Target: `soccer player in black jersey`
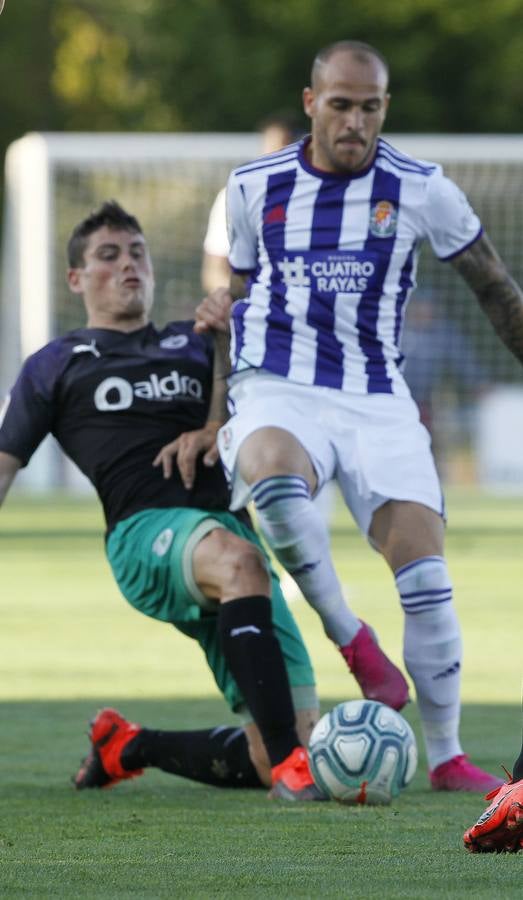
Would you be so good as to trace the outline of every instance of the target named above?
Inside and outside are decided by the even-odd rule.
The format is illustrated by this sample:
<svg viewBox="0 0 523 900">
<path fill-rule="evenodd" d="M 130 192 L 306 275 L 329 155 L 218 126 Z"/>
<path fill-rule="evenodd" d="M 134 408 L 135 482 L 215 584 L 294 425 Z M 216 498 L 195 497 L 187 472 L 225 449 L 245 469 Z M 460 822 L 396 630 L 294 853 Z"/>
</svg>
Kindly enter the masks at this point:
<svg viewBox="0 0 523 900">
<path fill-rule="evenodd" d="M 182 464 L 211 446 L 224 416 L 225 383 L 220 377 L 221 356 L 207 337 L 194 334 L 191 322 L 172 322 L 159 331 L 149 319 L 155 286 L 150 254 L 138 220 L 111 201 L 77 225 L 68 244 L 70 291 L 83 297 L 88 324 L 50 342 L 26 361 L 6 403 L 0 428 L 0 502 L 4 498 L 18 470 L 26 464 L 44 437 L 50 432 L 93 484 L 103 505 L 107 525 L 106 550 L 114 575 L 126 599 L 142 613 L 169 623 L 200 643 L 219 687 L 232 709 L 244 715 L 243 729 L 221 728 L 195 732 L 158 732 L 132 724 L 111 708 L 100 711 L 91 725 L 91 749 L 75 779 L 77 788 L 103 787 L 142 773 L 143 767 L 152 766 L 207 783 L 234 786 L 272 786 L 271 795 L 288 799 L 322 799 L 312 780 L 304 747 L 319 713 L 311 665 L 296 625 L 286 606 L 276 578 L 244 512 L 230 514 L 228 492 L 221 467 L 200 454 L 192 488 L 185 485 L 177 466 L 165 461 L 161 449 L 175 438 Z"/>
</svg>

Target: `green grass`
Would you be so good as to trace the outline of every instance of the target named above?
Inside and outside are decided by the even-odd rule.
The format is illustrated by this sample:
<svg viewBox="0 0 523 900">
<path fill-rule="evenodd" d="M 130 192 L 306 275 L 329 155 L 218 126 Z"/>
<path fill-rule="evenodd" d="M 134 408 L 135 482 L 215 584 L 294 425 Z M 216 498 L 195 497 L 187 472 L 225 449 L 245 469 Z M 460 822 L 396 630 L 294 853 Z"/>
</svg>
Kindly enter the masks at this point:
<svg viewBox="0 0 523 900">
<path fill-rule="evenodd" d="M 414 783 L 389 809 L 355 809 L 329 804 L 287 806 L 268 802 L 263 791 L 232 791 L 212 789 L 154 771 L 111 792 L 75 793 L 68 782 L 87 746 L 85 732 L 89 718 L 100 705 L 115 703 L 131 718 L 156 727 L 203 727 L 233 719 L 216 691 L 197 646 L 172 629 L 139 615 L 120 598 L 103 555 L 101 512 L 91 501 L 31 501 L 12 495 L 0 517 L 2 624 L 0 636 L 0 897 L 128 898 L 298 897 L 383 898 L 513 898 L 521 896 L 523 856 L 470 856 L 461 849 L 461 834 L 484 807 L 481 797 L 434 794 L 428 788 L 423 750 Z M 449 496 L 448 553 L 465 640 L 463 742 L 478 763 L 499 771 L 499 763 L 512 764 L 520 743 L 521 613 L 523 506 L 516 498 L 497 498 L 462 492 Z M 340 509 L 333 522 L 333 547 L 340 575 L 355 610 L 376 626 L 385 649 L 400 662 L 401 614 L 391 577 L 379 557 L 368 548 Z M 304 601 L 292 604 L 315 663 L 323 708 L 356 695 L 353 683 Z M 417 711 L 413 703 L 406 713 L 419 738 Z"/>
</svg>

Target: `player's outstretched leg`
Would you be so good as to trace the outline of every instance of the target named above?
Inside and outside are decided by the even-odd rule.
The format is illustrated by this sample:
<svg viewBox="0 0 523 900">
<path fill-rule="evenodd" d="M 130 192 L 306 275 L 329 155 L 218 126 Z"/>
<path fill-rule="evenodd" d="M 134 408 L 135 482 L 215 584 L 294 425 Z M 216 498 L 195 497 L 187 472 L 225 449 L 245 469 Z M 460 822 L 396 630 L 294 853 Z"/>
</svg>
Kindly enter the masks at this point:
<svg viewBox="0 0 523 900">
<path fill-rule="evenodd" d="M 198 782 L 219 787 L 262 788 L 262 782 L 250 758 L 248 743 L 243 729 L 226 726 L 190 731 L 169 731 L 144 728 L 128 721 L 114 709 L 104 709 L 97 714 L 91 725 L 91 749 L 73 780 L 77 789 L 110 787 L 122 780 L 141 774 L 145 768 L 153 767 Z"/>
<path fill-rule="evenodd" d="M 464 833 L 463 839 L 465 848 L 471 852 L 517 852 L 523 849 L 523 778 L 516 782 L 511 779 L 507 783 L 489 793 L 485 799 L 492 801 L 476 823 Z"/>
<path fill-rule="evenodd" d="M 248 788 L 264 786 L 251 761 L 246 737 L 243 730 L 222 725 L 209 730 L 189 731 L 166 731 L 147 729 L 128 721 L 115 709 L 107 708 L 100 711 L 92 721 L 90 735 L 91 749 L 73 780 L 77 789 L 109 788 L 122 781 L 142 774 L 146 767 L 155 767 L 169 773 L 214 786 Z M 326 800 L 315 785 L 309 768 L 307 751 L 298 745 L 282 762 L 271 768 L 272 786 L 269 797 L 292 801 Z"/>
</svg>

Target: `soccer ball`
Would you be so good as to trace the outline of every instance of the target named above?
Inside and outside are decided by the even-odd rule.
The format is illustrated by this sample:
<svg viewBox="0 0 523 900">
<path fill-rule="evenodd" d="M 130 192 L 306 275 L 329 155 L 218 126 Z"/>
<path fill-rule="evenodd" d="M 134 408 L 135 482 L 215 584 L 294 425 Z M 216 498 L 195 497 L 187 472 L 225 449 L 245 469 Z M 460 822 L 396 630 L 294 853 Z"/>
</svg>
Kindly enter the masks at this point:
<svg viewBox="0 0 523 900">
<path fill-rule="evenodd" d="M 316 784 L 329 797 L 345 804 L 388 804 L 413 778 L 417 765 L 417 747 L 415 737 L 409 724 L 400 714 L 384 704 L 369 700 L 356 700 L 339 704 L 321 718 L 313 729 L 309 744 L 309 755 L 311 771 Z"/>
</svg>

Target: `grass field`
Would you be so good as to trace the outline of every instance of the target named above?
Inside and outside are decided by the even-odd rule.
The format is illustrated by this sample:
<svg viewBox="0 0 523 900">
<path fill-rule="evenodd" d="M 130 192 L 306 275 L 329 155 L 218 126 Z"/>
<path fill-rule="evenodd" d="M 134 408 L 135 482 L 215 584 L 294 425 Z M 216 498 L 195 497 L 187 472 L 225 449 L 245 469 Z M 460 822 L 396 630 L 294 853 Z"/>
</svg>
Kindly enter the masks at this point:
<svg viewBox="0 0 523 900">
<path fill-rule="evenodd" d="M 128 898 L 300 897 L 381 898 L 513 898 L 522 896 L 523 856 L 469 856 L 461 848 L 461 833 L 485 806 L 480 796 L 435 794 L 429 791 L 423 750 L 414 783 L 390 808 L 358 809 L 326 804 L 289 806 L 269 803 L 263 791 L 216 790 L 153 771 L 112 791 L 75 793 L 69 781 L 87 747 L 86 724 L 97 707 L 114 703 L 129 717 L 154 727 L 204 727 L 233 719 L 215 689 L 196 645 L 167 626 L 145 619 L 125 604 L 113 583 L 103 553 L 101 512 L 88 500 L 31 501 L 12 495 L 0 516 L 2 630 L 0 634 L 0 897 Z M 462 740 L 476 762 L 499 772 L 500 762 L 510 767 L 521 743 L 521 585 L 523 581 L 523 501 L 456 492 L 449 495 L 448 553 L 465 640 Z M 393 584 L 383 562 L 366 546 L 340 509 L 333 522 L 333 547 L 338 568 L 354 609 L 376 626 L 385 649 L 400 663 L 401 615 Z M 323 709 L 356 695 L 354 683 L 303 600 L 292 604 L 315 663 Z M 417 710 L 412 703 L 406 714 L 419 737 Z"/>
</svg>

